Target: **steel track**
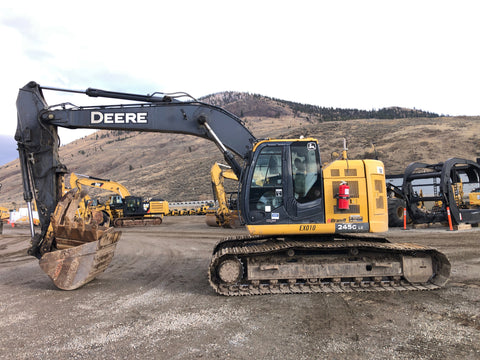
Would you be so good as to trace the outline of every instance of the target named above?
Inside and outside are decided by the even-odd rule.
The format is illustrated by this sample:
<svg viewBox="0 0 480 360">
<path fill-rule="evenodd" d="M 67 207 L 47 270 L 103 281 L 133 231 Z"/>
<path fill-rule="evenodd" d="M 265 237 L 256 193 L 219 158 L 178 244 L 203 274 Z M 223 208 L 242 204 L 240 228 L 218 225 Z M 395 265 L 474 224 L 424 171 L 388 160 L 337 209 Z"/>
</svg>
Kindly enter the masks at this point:
<svg viewBox="0 0 480 360">
<path fill-rule="evenodd" d="M 383 238 L 360 237 L 346 236 L 339 236 L 345 240 L 323 241 L 314 241 L 310 239 L 282 239 L 258 236 L 230 238 L 222 240 L 215 248 L 209 269 L 209 281 L 214 290 L 221 295 L 232 296 L 274 294 L 317 293 L 371 292 L 388 291 L 404 291 L 433 290 L 442 287 L 447 280 L 450 272 L 450 265 L 445 256 L 434 249 L 416 244 L 392 243 Z M 426 253 L 430 254 L 436 263 L 435 267 L 441 275 L 439 280 L 437 274 L 433 274 L 432 279 L 426 283 L 412 284 L 402 277 L 392 277 L 388 279 L 374 280 L 370 277 L 333 279 L 329 278 L 299 279 L 278 279 L 263 281 L 252 281 L 245 278 L 245 271 L 241 280 L 233 284 L 225 284 L 217 277 L 218 266 L 225 257 L 233 257 L 244 260 L 253 256 L 279 254 L 288 251 L 288 249 L 328 253 L 332 251 L 357 249 L 364 250 L 371 250 L 389 255 L 408 255 Z"/>
</svg>

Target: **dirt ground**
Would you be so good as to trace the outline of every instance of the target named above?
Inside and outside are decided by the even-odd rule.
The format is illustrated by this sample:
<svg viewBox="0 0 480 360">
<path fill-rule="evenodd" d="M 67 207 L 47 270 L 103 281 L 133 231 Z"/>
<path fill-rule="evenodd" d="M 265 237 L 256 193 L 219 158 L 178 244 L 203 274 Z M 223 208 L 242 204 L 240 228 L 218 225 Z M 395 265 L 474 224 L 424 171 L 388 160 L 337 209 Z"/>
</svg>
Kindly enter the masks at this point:
<svg viewBox="0 0 480 360">
<path fill-rule="evenodd" d="M 38 266 L 36 259 L 25 255 L 29 239 L 28 228 L 5 228 L 0 238 L 0 359 L 143 359 L 147 358 L 164 359 L 406 359 L 480 359 L 480 229 L 451 232 L 444 229 L 390 230 L 387 235 L 393 242 L 414 242 L 433 246 L 446 254 L 452 264 L 451 279 L 443 289 L 425 292 L 399 292 L 255 296 L 251 297 L 224 297 L 215 294 L 207 281 L 207 269 L 212 248 L 218 240 L 230 234 L 243 234 L 244 230 L 207 228 L 202 217 L 167 217 L 161 226 L 125 229 L 110 267 L 94 281 L 75 291 L 58 291 Z"/>
</svg>

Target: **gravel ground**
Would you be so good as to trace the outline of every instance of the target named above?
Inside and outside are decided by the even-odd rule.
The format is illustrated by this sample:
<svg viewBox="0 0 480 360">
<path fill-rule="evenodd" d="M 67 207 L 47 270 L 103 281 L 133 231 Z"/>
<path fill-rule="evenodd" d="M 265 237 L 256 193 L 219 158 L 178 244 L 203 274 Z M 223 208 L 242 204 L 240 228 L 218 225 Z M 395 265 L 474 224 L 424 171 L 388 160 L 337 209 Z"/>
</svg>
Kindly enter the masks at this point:
<svg viewBox="0 0 480 360">
<path fill-rule="evenodd" d="M 35 258 L 25 256 L 29 239 L 28 228 L 5 228 L 0 240 L 0 359 L 142 359 L 146 358 L 169 359 L 314 359 L 480 359 L 480 229 L 451 232 L 444 229 L 390 230 L 387 235 L 394 242 L 414 242 L 435 247 L 446 254 L 452 264 L 451 279 L 443 289 L 425 292 L 397 292 L 289 295 L 273 295 L 233 298 L 216 295 L 209 285 L 206 274 L 212 248 L 218 240 L 230 234 L 245 234 L 244 230 L 207 228 L 202 217 L 168 217 L 160 227 L 124 229 L 111 266 L 94 281 L 75 291 L 58 291 L 39 267 Z"/>
</svg>

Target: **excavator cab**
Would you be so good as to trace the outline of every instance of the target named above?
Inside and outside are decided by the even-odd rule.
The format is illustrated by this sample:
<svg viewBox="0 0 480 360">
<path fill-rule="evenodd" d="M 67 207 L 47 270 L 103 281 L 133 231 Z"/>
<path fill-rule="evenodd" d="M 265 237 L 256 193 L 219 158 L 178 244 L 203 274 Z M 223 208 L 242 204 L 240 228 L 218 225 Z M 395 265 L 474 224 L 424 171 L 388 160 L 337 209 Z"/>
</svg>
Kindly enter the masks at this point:
<svg viewBox="0 0 480 360">
<path fill-rule="evenodd" d="M 122 196 L 118 195 L 114 195 L 110 197 L 110 199 L 109 204 L 111 209 L 116 209 L 114 210 L 123 209 L 124 204 Z"/>
<path fill-rule="evenodd" d="M 124 207 L 124 216 L 142 215 L 146 214 L 145 213 L 143 206 L 143 202 L 142 198 L 134 196 L 128 196 L 125 198 Z"/>
<path fill-rule="evenodd" d="M 274 224 L 291 224 L 315 222 L 324 222 L 322 179 L 320 156 L 317 141 L 313 139 L 302 140 L 268 141 L 259 144 L 255 150 L 251 165 L 245 179 L 247 186 L 244 193 L 242 210 L 247 224 L 251 225 Z"/>
</svg>

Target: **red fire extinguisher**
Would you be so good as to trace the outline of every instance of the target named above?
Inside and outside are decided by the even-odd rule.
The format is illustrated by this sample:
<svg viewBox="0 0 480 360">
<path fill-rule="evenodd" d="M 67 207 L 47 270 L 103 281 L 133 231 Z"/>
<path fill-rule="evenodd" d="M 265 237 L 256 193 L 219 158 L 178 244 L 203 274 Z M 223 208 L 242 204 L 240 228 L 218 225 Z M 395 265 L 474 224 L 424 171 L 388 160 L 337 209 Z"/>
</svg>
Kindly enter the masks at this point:
<svg viewBox="0 0 480 360">
<path fill-rule="evenodd" d="M 348 210 L 349 208 L 349 199 L 350 201 L 349 187 L 347 182 L 342 182 L 339 187 L 338 200 L 338 209 L 343 210 Z"/>
</svg>

